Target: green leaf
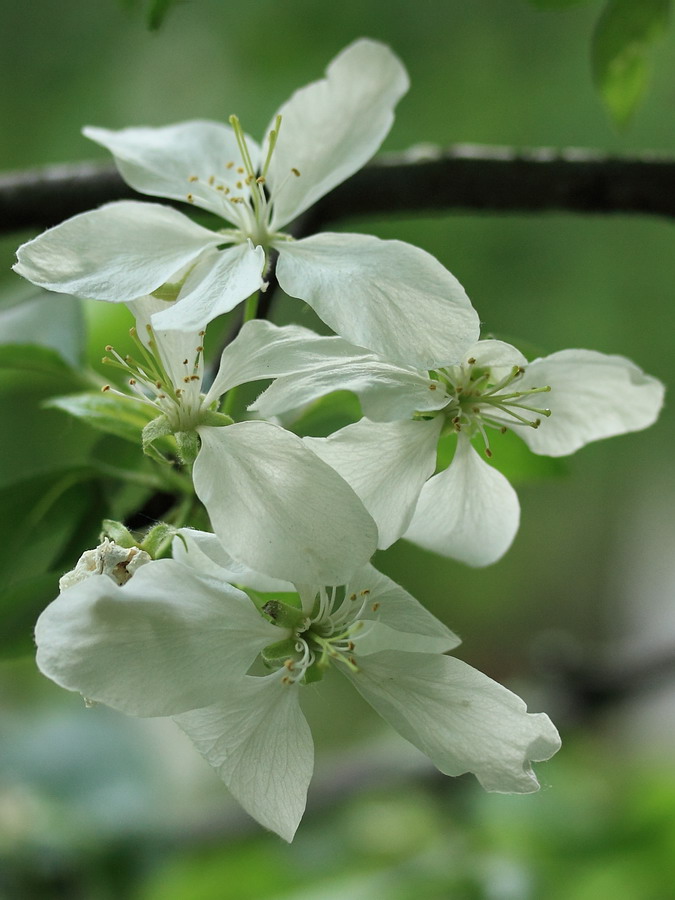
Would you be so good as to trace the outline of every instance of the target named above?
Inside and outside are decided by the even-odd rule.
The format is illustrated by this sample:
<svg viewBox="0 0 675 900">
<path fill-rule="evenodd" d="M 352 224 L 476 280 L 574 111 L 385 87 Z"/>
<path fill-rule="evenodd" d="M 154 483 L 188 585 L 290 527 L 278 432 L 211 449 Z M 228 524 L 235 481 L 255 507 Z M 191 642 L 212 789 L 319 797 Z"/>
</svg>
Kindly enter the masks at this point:
<svg viewBox="0 0 675 900">
<path fill-rule="evenodd" d="M 84 393 L 55 397 L 45 402 L 44 407 L 64 411 L 99 430 L 131 442 L 140 448 L 143 429 L 153 417 L 153 412 L 132 401 L 107 392 L 88 392 Z"/>
<path fill-rule="evenodd" d="M 668 22 L 670 0 L 609 0 L 602 12 L 595 29 L 592 42 L 592 66 L 594 80 L 604 102 L 616 124 L 621 127 L 626 125 L 646 91 L 651 73 L 650 49 L 664 35 Z"/>
<path fill-rule="evenodd" d="M 67 362 L 75 367 L 82 363 L 85 337 L 85 327 L 81 301 L 68 295 L 59 295 L 24 284 L 17 286 L 13 285 L 12 292 L 4 292 L 0 300 L 0 343 L 40 345 L 54 350 Z"/>
<path fill-rule="evenodd" d="M 82 486 L 96 476 L 92 471 L 78 468 L 54 473 L 15 484 L 0 490 L 0 507 L 2 514 L 0 525 L 0 570 L 3 574 L 2 590 L 28 576 L 42 574 L 55 564 L 85 512 L 96 498 L 95 493 Z"/>
<path fill-rule="evenodd" d="M 0 369 L 12 370 L 23 373 L 48 377 L 59 380 L 63 387 L 83 387 L 91 385 L 88 379 L 78 370 L 70 366 L 57 351 L 51 348 L 34 344 L 0 344 Z"/>
<path fill-rule="evenodd" d="M 96 437 L 95 433 L 76 422 L 65 420 L 59 412 L 43 409 L 42 404 L 52 396 L 65 390 L 81 388 L 64 362 L 52 351 L 31 347 L 31 351 L 39 351 L 39 358 L 31 357 L 34 367 L 30 375 L 17 369 L 0 367 L 0 408 L 2 412 L 2 439 L 0 443 L 0 487 L 49 472 L 70 468 L 85 464 Z M 16 362 L 8 357 L 22 349 L 9 345 L 0 348 L 0 356 L 5 363 Z M 25 359 L 20 354 L 19 365 Z"/>
<path fill-rule="evenodd" d="M 49 572 L 44 574 L 29 577 L 0 592 L 0 614 L 3 624 L 0 634 L 0 658 L 8 658 L 31 655 L 35 652 L 33 636 L 34 624 L 40 613 L 58 594 L 58 582 L 61 572 Z"/>
<path fill-rule="evenodd" d="M 590 1 L 588 0 L 529 0 L 530 4 L 541 9 L 562 9 L 574 6 L 577 6 Z"/>
<path fill-rule="evenodd" d="M 151 0 L 146 16 L 148 26 L 150 30 L 156 30 L 160 28 L 167 14 L 177 0 Z"/>
</svg>

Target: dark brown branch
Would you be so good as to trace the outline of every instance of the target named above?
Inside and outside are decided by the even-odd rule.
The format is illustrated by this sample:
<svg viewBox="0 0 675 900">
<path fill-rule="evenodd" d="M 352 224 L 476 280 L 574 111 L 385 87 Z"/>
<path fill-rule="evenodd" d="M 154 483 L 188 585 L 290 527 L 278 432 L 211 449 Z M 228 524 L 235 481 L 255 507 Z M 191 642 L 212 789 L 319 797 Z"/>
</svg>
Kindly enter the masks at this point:
<svg viewBox="0 0 675 900">
<path fill-rule="evenodd" d="M 301 224 L 303 233 L 350 216 L 460 211 L 509 212 L 566 211 L 591 214 L 630 213 L 675 217 L 675 160 L 647 154 L 633 157 L 613 157 L 594 150 L 565 149 L 560 151 L 542 148 L 517 151 L 511 148 L 459 145 L 443 150 L 431 147 L 413 148 L 405 153 L 382 155 L 316 204 Z M 78 163 L 10 173 L 0 177 L 0 231 L 38 230 L 55 224 L 72 215 L 113 200 L 138 196 L 122 180 L 111 164 Z"/>
</svg>

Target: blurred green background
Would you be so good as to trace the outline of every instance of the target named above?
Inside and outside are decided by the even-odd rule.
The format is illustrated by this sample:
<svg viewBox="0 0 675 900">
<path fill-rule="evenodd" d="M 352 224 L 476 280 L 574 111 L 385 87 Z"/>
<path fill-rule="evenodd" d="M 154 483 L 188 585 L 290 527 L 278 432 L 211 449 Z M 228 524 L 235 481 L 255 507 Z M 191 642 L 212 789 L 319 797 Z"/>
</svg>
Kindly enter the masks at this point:
<svg viewBox="0 0 675 900">
<path fill-rule="evenodd" d="M 654 429 L 584 448 L 550 478 L 524 472 L 518 487 L 523 509 L 522 527 L 507 558 L 487 570 L 471 570 L 401 543 L 375 561 L 465 638 L 458 654 L 552 715 L 563 735 L 563 750 L 538 770 L 543 791 L 527 798 L 486 795 L 470 776 L 444 780 L 341 684 L 328 678 L 312 693 L 306 708 L 319 746 L 308 814 L 292 847 L 264 833 L 238 810 L 219 781 L 170 721 L 129 720 L 64 692 L 38 675 L 30 654 L 30 623 L 54 593 L 54 570 L 68 568 L 96 538 L 95 522 L 113 506 L 121 516 L 139 498 L 77 474 L 88 462 L 123 465 L 123 444 L 88 432 L 59 412 L 39 409 L 44 398 L 79 388 L 52 360 L 38 376 L 5 369 L 0 376 L 4 428 L 0 456 L 0 562 L 3 566 L 0 684 L 0 898 L 132 898 L 138 900 L 452 898 L 475 900 L 658 900 L 675 896 L 672 861 L 675 851 L 675 666 L 656 677 L 637 675 L 642 666 L 675 654 L 675 478 L 672 462 L 675 417 L 670 403 Z M 652 87 L 627 130 L 616 132 L 591 82 L 588 42 L 602 4 L 593 1 L 561 10 L 539 10 L 523 0 L 387 0 L 343 0 L 337 5 L 304 0 L 195 0 L 175 5 L 159 32 L 147 31 L 139 4 L 88 0 L 0 0 L 0 170 L 105 156 L 79 134 L 81 126 L 159 125 L 196 117 L 223 119 L 235 111 L 252 134 L 261 134 L 274 110 L 293 89 L 320 76 L 329 60 L 356 36 L 367 35 L 388 42 L 408 67 L 412 83 L 384 149 L 402 149 L 419 142 L 598 147 L 619 153 L 675 150 L 675 32 L 655 47 Z M 471 215 L 345 221 L 341 227 L 409 240 L 435 254 L 464 283 L 488 331 L 536 354 L 577 346 L 626 355 L 668 384 L 673 382 L 675 258 L 672 223 L 640 216 Z M 56 297 L 40 340 L 76 359 L 72 335 L 85 328 L 89 360 L 98 360 L 105 342 L 124 344 L 125 312 L 99 303 L 80 308 Z M 31 292 L 9 269 L 15 248 L 29 233 L 0 239 L 3 340 L 26 341 L 15 304 Z M 582 673 L 610 665 L 624 680 L 606 704 Z M 278 322 L 298 315 L 298 303 L 278 310 Z"/>
</svg>

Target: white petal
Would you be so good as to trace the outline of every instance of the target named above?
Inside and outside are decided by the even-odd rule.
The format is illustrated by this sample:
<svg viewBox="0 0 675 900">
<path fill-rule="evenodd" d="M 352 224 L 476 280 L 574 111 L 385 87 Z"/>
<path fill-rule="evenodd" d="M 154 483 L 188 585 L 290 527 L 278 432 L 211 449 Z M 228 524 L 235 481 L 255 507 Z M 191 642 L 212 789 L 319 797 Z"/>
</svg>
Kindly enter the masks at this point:
<svg viewBox="0 0 675 900">
<path fill-rule="evenodd" d="M 385 362 L 364 350 L 363 357 L 351 359 L 336 359 L 313 369 L 279 378 L 248 407 L 266 417 L 299 408 L 333 391 L 346 390 L 354 392 L 359 398 L 363 412 L 370 419 L 376 421 L 392 421 L 409 418 L 416 412 L 431 412 L 441 409 L 448 404 L 449 398 L 438 382 L 431 382 L 427 375 L 414 369 Z"/>
<path fill-rule="evenodd" d="M 329 65 L 326 78 L 298 90 L 277 112 L 283 117 L 280 132 L 267 177 L 274 203 L 272 229 L 279 228 L 294 218 L 327 192 L 363 166 L 378 149 L 393 124 L 393 108 L 410 85 L 403 66 L 389 48 L 371 40 L 361 39 L 348 46 Z M 300 178 L 290 174 L 293 168 L 300 170 Z M 276 115 L 269 127 L 275 127 Z"/>
<path fill-rule="evenodd" d="M 464 353 L 464 363 L 472 358 L 479 367 L 499 368 L 504 367 L 509 369 L 517 365 L 527 366 L 527 361 L 523 354 L 516 348 L 505 342 L 493 339 L 486 339 L 477 342 Z"/>
<path fill-rule="evenodd" d="M 295 591 L 293 584 L 258 573 L 231 558 L 216 535 L 189 528 L 184 528 L 179 530 L 172 546 L 173 559 L 197 572 L 217 579 L 263 592 L 286 592 L 291 593 Z"/>
<path fill-rule="evenodd" d="M 158 560 L 143 565 L 122 588 L 105 575 L 91 577 L 64 592 L 42 613 L 36 625 L 37 663 L 42 672 L 61 686 L 126 713 L 141 716 L 166 716 L 214 703 L 227 693 L 231 682 L 243 676 L 263 647 L 279 639 L 280 630 L 263 619 L 247 596 L 229 584 L 199 577 L 172 560 Z"/>
<path fill-rule="evenodd" d="M 388 423 L 374 423 L 364 419 L 346 427 L 326 438 L 304 438 L 304 443 L 325 462 L 337 471 L 354 490 L 377 524 L 379 533 L 378 547 L 383 549 L 388 547 L 401 536 L 410 523 L 422 486 L 433 474 L 436 462 L 436 447 L 443 421 L 441 417 L 427 421 L 406 420 Z"/>
<path fill-rule="evenodd" d="M 49 230 L 19 248 L 14 269 L 33 283 L 51 290 L 88 298 L 112 301 L 128 301 L 150 293 L 171 278 L 181 268 L 197 259 L 204 250 L 221 242 L 221 236 L 198 225 L 176 210 L 158 204 L 129 201 L 120 201 L 76 216 Z"/>
<path fill-rule="evenodd" d="M 215 532 L 232 558 L 255 570 L 287 581 L 327 585 L 344 583 L 353 570 L 367 562 L 375 549 L 377 536 L 375 524 L 351 488 L 328 466 L 304 446 L 300 438 L 271 423 L 257 421 L 239 423 L 223 428 L 203 427 L 199 429 L 202 445 L 193 472 L 196 492 L 206 507 Z"/>
<path fill-rule="evenodd" d="M 313 745 L 310 730 L 299 706 L 297 685 L 282 683 L 283 673 L 276 673 L 263 678 L 247 677 L 229 689 L 226 697 L 218 705 L 184 714 L 175 719 L 247 812 L 263 825 L 290 842 L 304 813 L 307 792 L 313 769 Z"/>
<path fill-rule="evenodd" d="M 497 470 L 483 461 L 467 439 L 460 435 L 453 461 L 447 469 L 431 478 L 422 489 L 412 522 L 404 537 L 425 548 L 474 566 L 485 566 L 498 560 L 511 545 L 519 524 L 519 503 L 515 492 L 505 477 Z"/>
<path fill-rule="evenodd" d="M 176 302 L 152 317 L 153 327 L 170 330 L 193 330 L 203 328 L 214 318 L 231 310 L 239 303 L 261 288 L 263 284 L 262 272 L 265 264 L 265 255 L 261 246 L 254 247 L 251 241 L 216 251 L 212 250 L 204 255 L 187 277 Z"/>
<path fill-rule="evenodd" d="M 444 774 L 455 776 L 471 771 L 487 791 L 524 793 L 537 791 L 539 784 L 529 762 L 549 759 L 560 748 L 560 737 L 546 714 L 528 714 L 525 703 L 510 691 L 459 660 L 448 656 L 410 653 L 384 652 L 358 660 L 360 670 L 357 674 L 346 673 L 359 692 L 401 735 L 425 753 Z"/>
<path fill-rule="evenodd" d="M 345 587 L 345 595 L 349 598 L 353 597 L 352 608 L 359 610 L 358 618 L 367 624 L 362 632 L 354 632 L 353 639 L 358 657 L 384 650 L 401 650 L 431 653 L 441 653 L 453 649 L 461 643 L 460 639 L 405 590 L 380 572 L 369 565 L 356 572 Z"/>
<path fill-rule="evenodd" d="M 348 362 L 374 359 L 373 355 L 335 336 L 321 336 L 304 327 L 293 325 L 278 327 L 267 321 L 256 319 L 245 324 L 235 339 L 223 351 L 219 371 L 207 399 L 215 399 L 234 386 L 256 380 L 275 378 L 286 374 L 312 373 L 315 369 L 327 364 L 331 366 Z"/>
<path fill-rule="evenodd" d="M 242 165 L 240 152 L 233 130 L 228 126 L 213 121 L 195 120 L 162 127 L 134 127 L 116 131 L 93 127 L 84 127 L 83 133 L 112 152 L 121 175 L 128 184 L 142 193 L 186 201 L 188 193 L 192 196 L 194 204 L 215 213 L 233 223 L 238 222 L 222 192 L 216 189 L 219 184 L 240 195 L 248 193 L 248 189 L 236 189 L 236 182 L 241 181 L 241 174 L 236 171 Z M 260 152 L 256 142 L 248 138 L 248 144 L 254 166 L 258 165 Z M 227 168 L 227 162 L 235 162 L 234 166 Z M 209 184 L 210 177 L 214 179 L 213 184 Z"/>
<path fill-rule="evenodd" d="M 461 285 L 433 256 L 418 248 L 400 241 L 386 241 L 367 235 L 324 233 L 297 241 L 278 243 L 279 256 L 277 275 L 280 285 L 288 294 L 306 301 L 333 330 L 352 343 L 373 350 L 389 361 L 424 369 L 455 363 L 461 359 L 467 347 L 477 340 L 479 329 L 478 317 Z"/>
<path fill-rule="evenodd" d="M 518 390 L 549 385 L 552 391 L 534 396 L 528 404 L 551 409 L 551 416 L 542 420 L 538 430 L 526 427 L 517 431 L 533 452 L 545 455 L 560 456 L 572 453 L 589 442 L 646 428 L 655 422 L 663 404 L 664 386 L 656 379 L 646 374 L 630 360 L 620 356 L 611 356 L 588 350 L 570 349 L 533 361 L 517 384 Z"/>
</svg>

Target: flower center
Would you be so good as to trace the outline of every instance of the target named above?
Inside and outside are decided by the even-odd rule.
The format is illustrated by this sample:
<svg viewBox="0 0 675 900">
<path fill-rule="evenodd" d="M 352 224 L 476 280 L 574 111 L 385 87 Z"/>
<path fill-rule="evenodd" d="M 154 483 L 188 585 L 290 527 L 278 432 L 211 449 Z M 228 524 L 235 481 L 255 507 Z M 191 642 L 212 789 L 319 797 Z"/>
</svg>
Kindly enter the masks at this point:
<svg viewBox="0 0 675 900">
<path fill-rule="evenodd" d="M 201 420 L 204 396 L 201 392 L 203 373 L 203 345 L 199 344 L 190 356 L 172 366 L 165 366 L 160 355 L 153 329 L 147 324 L 148 339 L 146 344 L 139 337 L 134 327 L 129 332 L 140 354 L 138 359 L 129 355 L 122 357 L 110 344 L 104 349 L 113 356 L 103 358 L 102 362 L 120 369 L 129 376 L 128 383 L 133 392 L 131 396 L 106 385 L 102 388 L 103 392 L 110 392 L 129 399 L 134 399 L 143 404 L 159 410 L 165 416 L 173 432 L 186 432 L 194 430 Z M 201 331 L 198 338 L 203 338 L 205 331 Z"/>
<path fill-rule="evenodd" d="M 224 217 L 230 220 L 234 217 L 238 226 L 234 236 L 239 243 L 249 240 L 267 250 L 273 238 L 288 237 L 270 230 L 269 225 L 273 200 L 265 189 L 267 174 L 278 138 L 282 118 L 279 114 L 267 137 L 267 151 L 265 159 L 260 169 L 254 164 L 241 123 L 236 115 L 231 115 L 229 119 L 239 148 L 240 161 L 227 161 L 225 168 L 229 173 L 227 178 L 219 178 L 213 173 L 204 179 L 197 175 L 189 175 L 188 182 L 194 187 L 186 196 L 187 202 L 194 203 L 197 187 L 202 194 L 217 196 L 222 207 Z M 290 177 L 300 177 L 298 169 L 292 168 L 282 183 L 276 187 L 275 196 L 279 196 Z"/>
<path fill-rule="evenodd" d="M 478 433 L 482 436 L 485 446 L 485 452 L 488 457 L 492 456 L 485 427 L 498 427 L 502 433 L 512 426 L 523 426 L 538 428 L 543 418 L 551 415 L 551 410 L 536 405 L 536 395 L 550 391 L 550 386 L 535 387 L 517 391 L 517 382 L 526 370 L 521 366 L 514 366 L 501 378 L 496 378 L 491 367 L 479 366 L 474 358 L 470 358 L 466 363 L 432 372 L 432 383 L 441 383 L 449 398 L 447 406 L 441 411 L 447 422 L 447 430 L 466 433 L 469 438 Z"/>
<path fill-rule="evenodd" d="M 347 595 L 343 587 L 321 588 L 317 592 L 311 616 L 304 618 L 301 624 L 295 627 L 290 638 L 278 646 L 282 652 L 272 661 L 269 654 L 264 654 L 270 663 L 278 667 L 283 666 L 287 671 L 284 677 L 284 682 L 290 684 L 300 681 L 307 683 L 320 679 L 331 663 L 339 663 L 353 672 L 359 671 L 355 655 L 357 635 L 363 635 L 367 622 L 360 617 L 367 605 L 372 604 L 372 612 L 376 612 L 380 604 L 371 602 L 369 589 Z"/>
</svg>

